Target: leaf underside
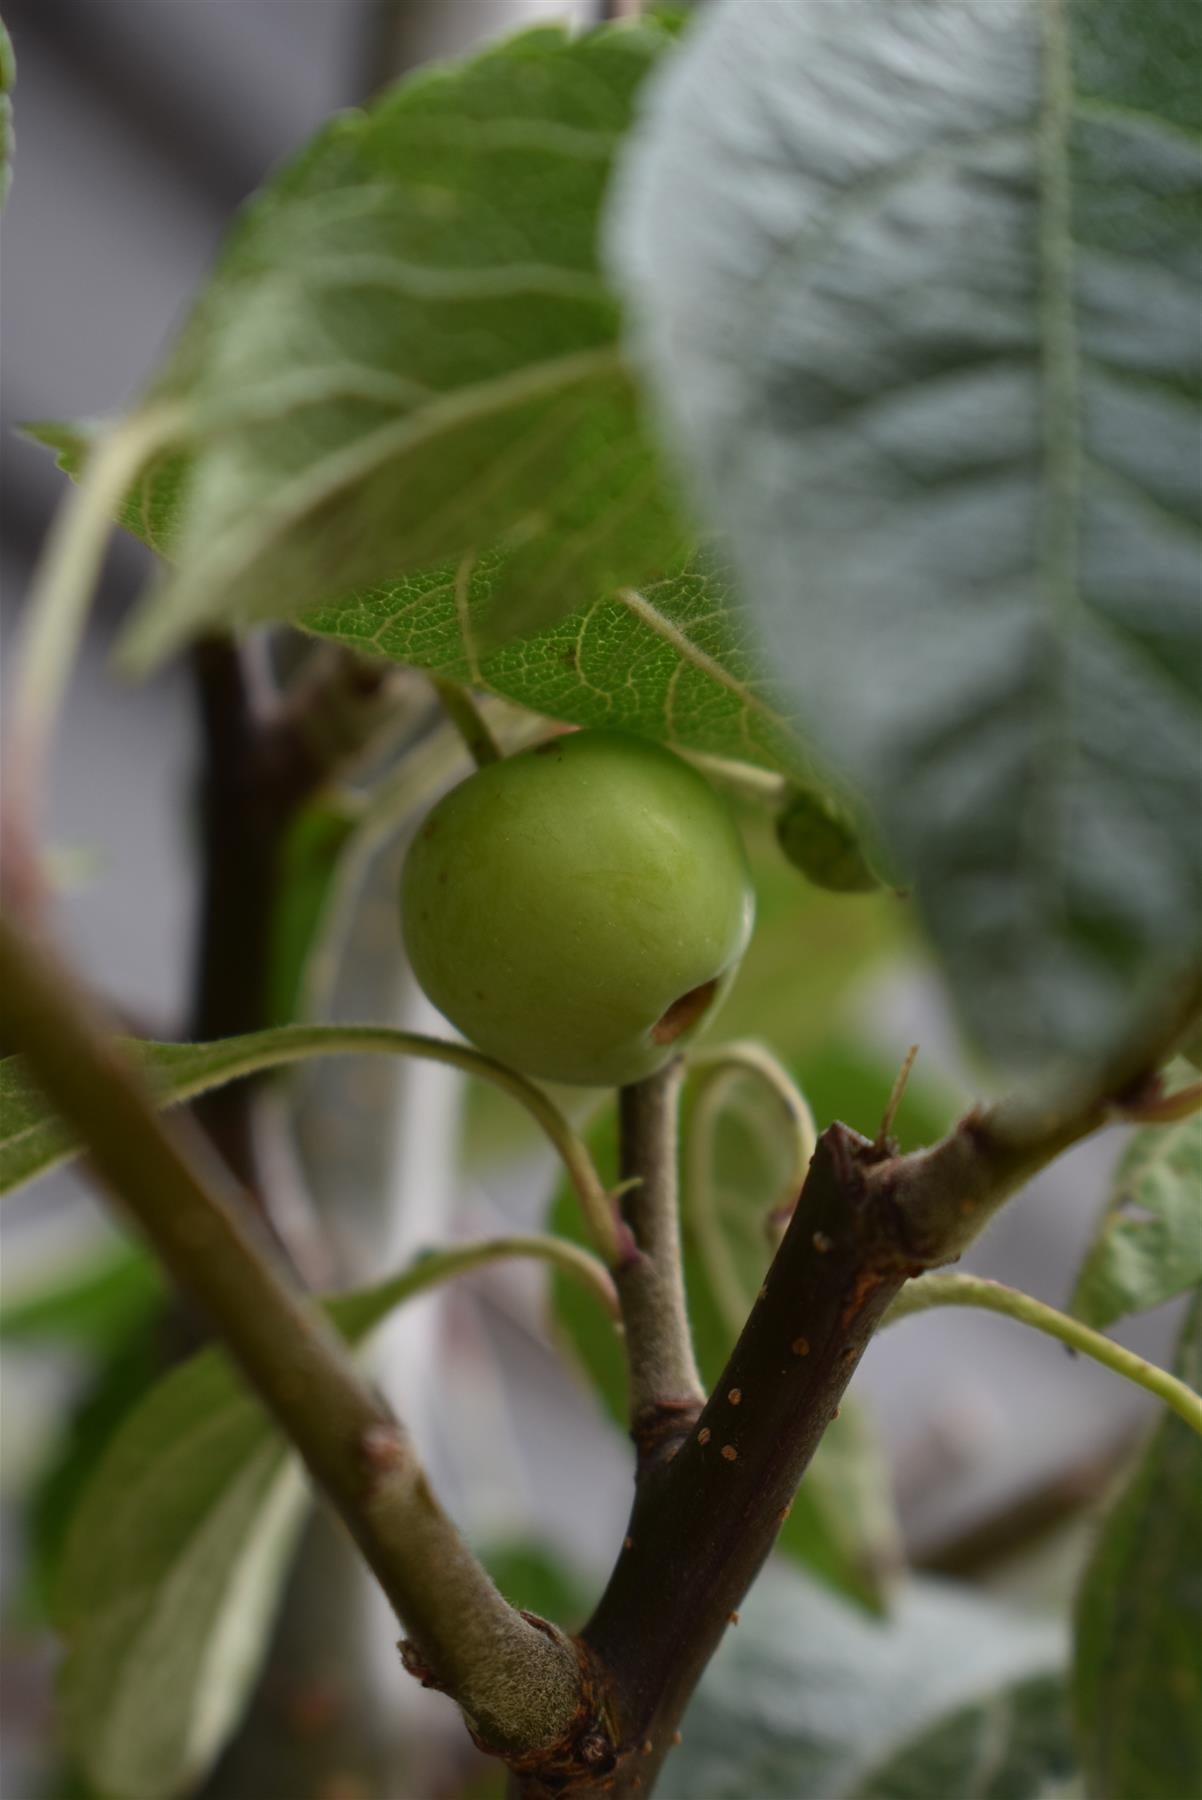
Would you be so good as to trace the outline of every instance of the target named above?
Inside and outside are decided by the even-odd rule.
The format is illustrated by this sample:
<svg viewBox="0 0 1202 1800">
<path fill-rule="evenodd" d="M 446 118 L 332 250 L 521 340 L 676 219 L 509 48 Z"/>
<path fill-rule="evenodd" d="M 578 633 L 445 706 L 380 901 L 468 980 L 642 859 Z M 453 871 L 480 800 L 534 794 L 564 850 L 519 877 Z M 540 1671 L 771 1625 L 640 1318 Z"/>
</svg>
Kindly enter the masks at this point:
<svg viewBox="0 0 1202 1800">
<path fill-rule="evenodd" d="M 183 407 L 182 437 L 196 447 L 170 580 L 142 607 L 130 645 L 135 662 L 160 656 L 206 624 L 298 616 L 320 602 L 419 569 L 500 550 L 492 575 L 505 633 L 557 615 L 624 582 L 656 577 L 684 548 L 685 534 L 619 347 L 619 308 L 598 264 L 597 224 L 614 154 L 645 76 L 672 36 L 656 22 L 572 37 L 556 27 L 528 31 L 467 61 L 414 74 L 367 108 L 335 118 L 248 207 L 151 397 Z"/>
<path fill-rule="evenodd" d="M 1202 342 L 1198 321 L 1202 11 L 1185 0 L 728 0 L 709 9 L 654 91 L 647 122 L 616 185 L 612 259 L 637 302 L 637 348 L 706 510 L 724 529 L 774 665 L 787 676 L 817 746 L 865 793 L 918 895 L 970 1030 L 997 1059 L 1032 1072 L 1107 1058 L 1139 1031 L 1198 955 L 1202 862 L 1196 803 L 1202 774 L 1202 608 L 1199 604 Z"/>
</svg>

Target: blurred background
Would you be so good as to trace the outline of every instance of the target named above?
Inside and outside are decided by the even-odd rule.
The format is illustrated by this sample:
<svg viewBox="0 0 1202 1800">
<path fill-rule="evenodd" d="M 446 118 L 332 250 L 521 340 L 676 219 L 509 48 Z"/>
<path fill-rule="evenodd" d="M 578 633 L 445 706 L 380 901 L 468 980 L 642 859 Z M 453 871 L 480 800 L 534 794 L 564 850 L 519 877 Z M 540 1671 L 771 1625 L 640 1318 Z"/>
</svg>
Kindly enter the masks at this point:
<svg viewBox="0 0 1202 1800">
<path fill-rule="evenodd" d="M 586 7 L 481 0 L 5 0 L 18 63 L 16 178 L 3 226 L 1 572 L 4 635 L 10 639 L 39 546 L 64 484 L 49 455 L 13 432 L 21 420 L 105 416 L 135 397 L 179 323 L 239 202 L 326 116 L 427 57 L 452 53 L 538 17 L 588 16 Z M 886 1448 L 907 1554 L 919 1564 L 978 1577 L 1050 1610 L 1061 1605 L 1077 1563 L 1083 1515 L 1104 1493 L 1143 1421 L 1142 1395 L 1004 1320 L 951 1312 L 905 1324 L 873 1347 L 855 1384 Z M 455 1512 L 527 1592 L 591 1594 L 621 1536 L 629 1495 L 629 1446 L 551 1341 L 534 1276 L 512 1271 L 471 1282 L 404 1315 L 380 1344 L 384 1374 Z M 147 574 L 147 555 L 128 537 L 114 545 L 56 762 L 52 826 L 67 934 L 86 969 L 142 1033 L 168 1038 L 185 1030 L 197 911 L 195 702 L 187 668 L 176 666 L 140 689 L 119 685 L 106 664 L 115 627 Z M 836 1115 L 871 1133 L 907 1046 L 921 1051 L 900 1124 L 912 1141 L 941 1128 L 976 1088 L 901 900 L 890 897 L 843 899 L 806 890 L 755 819 L 747 820 L 761 896 L 761 930 L 722 1030 L 765 1036 L 805 1083 L 821 1125 Z M 543 1218 L 553 1172 L 501 1103 L 473 1094 L 445 1070 L 348 1067 L 292 1084 L 290 1145 L 302 1162 L 347 1277 L 392 1266 L 421 1245 Z M 335 1530 L 313 1525 L 252 1720 L 213 1778 L 210 1791 L 331 1800 L 458 1793 L 472 1774 L 450 1708 L 397 1678 L 392 1620 L 359 1578 Z M 2 1361 L 0 1789 L 7 1800 L 78 1793 L 60 1764 L 52 1715 L 53 1645 L 44 1622 L 42 1575 L 89 1453 L 139 1381 L 146 1343 L 112 1324 L 91 1338 L 11 1337 Z M 1002 1216 L 970 1264 L 1062 1305 L 1120 1142 L 1112 1133 L 1066 1158 Z M 102 1211 L 76 1176 L 55 1174 L 10 1201 L 3 1217 L 3 1302 L 17 1309 L 87 1270 L 113 1240 Z M 392 894 L 403 831 L 379 851 L 330 1000 L 333 1013 L 438 1028 L 400 968 Z M 1126 1334 L 1136 1348 L 1163 1357 L 1173 1321 L 1152 1315 Z M 423 690 L 404 696 L 406 742 L 429 728 Z"/>
</svg>

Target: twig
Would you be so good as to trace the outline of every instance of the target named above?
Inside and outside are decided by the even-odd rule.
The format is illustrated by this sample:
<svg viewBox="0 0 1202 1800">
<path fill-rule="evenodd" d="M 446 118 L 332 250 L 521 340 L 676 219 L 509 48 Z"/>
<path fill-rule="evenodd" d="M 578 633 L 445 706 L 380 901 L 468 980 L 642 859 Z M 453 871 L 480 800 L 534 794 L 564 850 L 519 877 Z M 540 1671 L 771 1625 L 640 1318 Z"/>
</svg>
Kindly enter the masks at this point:
<svg viewBox="0 0 1202 1800">
<path fill-rule="evenodd" d="M 640 1471 L 661 1461 L 689 1430 L 705 1400 L 690 1333 L 684 1288 L 678 1205 L 678 1109 L 683 1066 L 675 1061 L 655 1075 L 622 1089 L 619 1096 L 620 1176 L 624 1185 L 621 1211 L 630 1236 L 629 1252 L 614 1267 L 626 1332 L 630 1382 L 631 1431 L 639 1453 Z"/>
<path fill-rule="evenodd" d="M 501 751 L 484 717 L 469 691 L 458 683 L 440 676 L 431 676 L 431 682 L 448 717 L 455 726 L 474 762 L 479 767 L 501 760 Z"/>
<path fill-rule="evenodd" d="M 584 1640 L 615 1677 L 611 1704 L 618 1760 L 605 1794 L 634 1797 L 650 1788 L 689 1695 L 781 1528 L 800 1480 L 879 1319 L 907 1275 L 906 1254 L 868 1196 L 865 1173 L 872 1151 L 867 1141 L 837 1124 L 822 1134 L 795 1212 L 734 1350 L 694 1429 L 652 1482 L 639 1485 L 623 1548 Z"/>
<path fill-rule="evenodd" d="M 190 654 L 200 716 L 200 895 L 188 1035 L 204 1041 L 258 1030 L 272 1022 L 270 984 L 282 858 L 288 837 L 311 797 L 365 750 L 390 707 L 390 671 L 337 648 L 316 651 L 281 697 L 253 668 L 253 647 L 222 636 L 198 640 Z M 274 1231 L 282 1231 L 280 1196 L 269 1193 L 257 1145 L 263 1123 L 254 1089 L 242 1087 L 217 1093 L 197 1107 L 198 1118 L 234 1174 L 253 1197 Z"/>
<path fill-rule="evenodd" d="M 270 1248 L 239 1220 L 215 1170 L 206 1169 L 203 1148 L 164 1124 L 80 999 L 35 940 L 0 920 L 0 977 L 12 1032 L 48 1096 L 82 1137 L 97 1174 L 137 1221 L 173 1278 L 201 1309 L 346 1522 L 416 1644 L 424 1671 L 460 1703 L 481 1743 L 498 1754 L 519 1754 L 555 1741 L 578 1724 L 581 1690 L 578 1658 L 556 1631 L 531 1624 L 504 1601 L 432 1493 L 407 1436 L 384 1403 L 360 1378 L 342 1342 L 294 1286 Z"/>
<path fill-rule="evenodd" d="M 874 1141 L 877 1149 L 883 1151 L 887 1144 L 919 1050 L 918 1045 L 912 1045 L 903 1059 L 893 1085 Z"/>
<path fill-rule="evenodd" d="M 1182 991 L 1179 1010 L 1111 1075 L 1115 1083 L 1057 1112 L 1038 1114 L 1018 1102 L 973 1112 L 931 1150 L 894 1156 L 841 1125 L 831 1125 L 821 1137 L 791 1221 L 734 1350 L 696 1425 L 652 1482 L 639 1483 L 624 1545 L 583 1641 L 613 1675 L 608 1714 L 614 1763 L 601 1784 L 583 1778 L 575 1794 L 634 1800 L 652 1786 L 688 1697 L 788 1514 L 795 1492 L 867 1344 L 906 1281 L 956 1257 L 1015 1188 L 1083 1136 L 1122 1113 L 1146 1085 L 1140 1071 L 1156 1068 L 1199 1007 L 1196 990 Z"/>
<path fill-rule="evenodd" d="M 1202 1436 L 1202 1399 L 1183 1382 L 1076 1319 L 1027 1294 L 992 1280 L 964 1273 L 928 1275 L 905 1286 L 882 1322 L 883 1326 L 931 1309 L 951 1306 L 984 1309 L 1015 1320 L 1056 1339 L 1156 1395 L 1195 1431 Z"/>
</svg>

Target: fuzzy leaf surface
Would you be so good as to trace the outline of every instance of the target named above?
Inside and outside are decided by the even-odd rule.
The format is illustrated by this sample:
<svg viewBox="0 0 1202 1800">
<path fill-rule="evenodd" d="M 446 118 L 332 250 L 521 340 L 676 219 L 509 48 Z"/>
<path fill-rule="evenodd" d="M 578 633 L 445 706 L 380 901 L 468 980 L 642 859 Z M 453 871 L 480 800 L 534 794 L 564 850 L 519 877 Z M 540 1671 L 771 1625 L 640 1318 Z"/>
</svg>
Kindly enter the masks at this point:
<svg viewBox="0 0 1202 1800">
<path fill-rule="evenodd" d="M 1199 602 L 1202 219 L 1202 10 L 1185 0 L 724 0 L 708 8 L 655 89 L 615 190 L 612 260 L 636 306 L 635 347 L 708 521 L 724 531 L 773 667 L 791 684 L 816 746 L 865 796 L 918 897 L 965 1021 L 994 1060 L 1032 1074 L 1078 1070 L 1132 1047 L 1199 959 L 1202 859 L 1196 804 L 1202 773 L 1202 606 Z"/>
</svg>

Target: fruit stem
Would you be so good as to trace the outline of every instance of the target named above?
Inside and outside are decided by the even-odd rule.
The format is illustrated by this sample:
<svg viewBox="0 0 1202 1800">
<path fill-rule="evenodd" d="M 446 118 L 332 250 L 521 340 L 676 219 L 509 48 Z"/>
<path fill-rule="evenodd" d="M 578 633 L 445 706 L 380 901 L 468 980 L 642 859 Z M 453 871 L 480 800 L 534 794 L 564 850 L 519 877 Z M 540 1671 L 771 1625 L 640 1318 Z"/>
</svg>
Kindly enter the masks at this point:
<svg viewBox="0 0 1202 1800">
<path fill-rule="evenodd" d="M 431 676 L 431 682 L 448 717 L 458 731 L 469 753 L 479 768 L 502 759 L 501 749 L 470 692 L 458 683 L 442 676 Z"/>
<path fill-rule="evenodd" d="M 640 1470 L 663 1461 L 689 1431 L 705 1399 L 690 1332 L 684 1286 L 679 1214 L 678 1123 L 683 1064 L 676 1060 L 652 1076 L 619 1090 L 619 1132 L 622 1217 L 638 1251 L 614 1269 L 625 1328 L 630 1379 L 631 1432 L 639 1453 Z"/>
</svg>

